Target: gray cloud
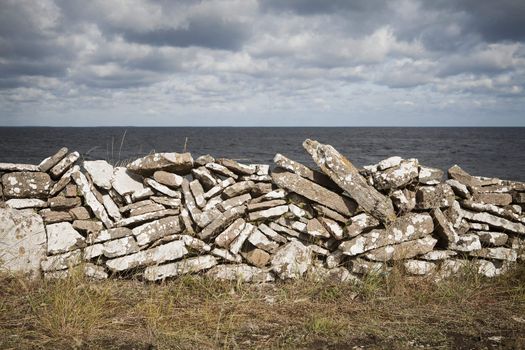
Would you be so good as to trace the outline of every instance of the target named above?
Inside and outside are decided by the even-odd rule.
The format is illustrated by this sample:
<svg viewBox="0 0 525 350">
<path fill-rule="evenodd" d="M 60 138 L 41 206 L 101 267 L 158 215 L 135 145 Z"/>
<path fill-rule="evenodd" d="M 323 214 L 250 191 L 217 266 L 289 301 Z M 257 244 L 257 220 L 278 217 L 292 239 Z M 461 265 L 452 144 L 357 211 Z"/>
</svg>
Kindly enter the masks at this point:
<svg viewBox="0 0 525 350">
<path fill-rule="evenodd" d="M 103 115 L 110 113 L 132 124 L 141 120 L 179 120 L 166 117 L 176 115 L 198 122 L 197 115 L 210 124 L 216 114 L 223 117 L 216 124 L 250 124 L 245 115 L 259 115 L 252 123 L 264 122 L 264 112 L 271 113 L 278 121 L 294 114 L 293 124 L 308 114 L 321 123 L 324 115 L 348 124 L 348 111 L 366 118 L 367 114 L 381 124 L 381 112 L 391 116 L 439 114 L 460 111 L 466 115 L 486 115 L 495 111 L 525 125 L 520 110 L 525 110 L 525 27 L 520 24 L 525 15 L 525 5 L 522 1 L 452 0 L 425 1 L 419 0 L 330 1 L 304 0 L 225 0 L 195 1 L 141 0 L 119 1 L 95 0 L 87 2 L 66 0 L 6 0 L 0 2 L 0 123 L 35 118 L 57 121 L 76 123 L 67 118 L 77 112 L 104 121 Z"/>
</svg>

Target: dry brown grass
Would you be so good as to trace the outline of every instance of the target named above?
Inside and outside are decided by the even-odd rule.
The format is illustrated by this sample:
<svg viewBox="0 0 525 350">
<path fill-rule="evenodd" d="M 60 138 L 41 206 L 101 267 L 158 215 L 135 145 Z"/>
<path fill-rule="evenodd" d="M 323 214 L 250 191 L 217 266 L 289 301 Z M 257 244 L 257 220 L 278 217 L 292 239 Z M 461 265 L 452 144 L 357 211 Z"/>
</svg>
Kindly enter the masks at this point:
<svg viewBox="0 0 525 350">
<path fill-rule="evenodd" d="M 281 348 L 334 349 L 362 348 L 367 349 L 452 348 L 525 349 L 525 268 L 523 264 L 505 276 L 489 280 L 469 274 L 435 284 L 428 280 L 408 278 L 396 272 L 386 278 L 379 275 L 368 276 L 361 285 L 320 282 L 305 280 L 273 285 L 254 285 L 216 282 L 205 278 L 188 276 L 158 284 L 147 284 L 132 280 L 87 281 L 77 273 L 65 280 L 32 282 L 15 276 L 2 276 L 0 280 L 0 349 L 78 348 L 83 349 L 273 349 Z"/>
</svg>

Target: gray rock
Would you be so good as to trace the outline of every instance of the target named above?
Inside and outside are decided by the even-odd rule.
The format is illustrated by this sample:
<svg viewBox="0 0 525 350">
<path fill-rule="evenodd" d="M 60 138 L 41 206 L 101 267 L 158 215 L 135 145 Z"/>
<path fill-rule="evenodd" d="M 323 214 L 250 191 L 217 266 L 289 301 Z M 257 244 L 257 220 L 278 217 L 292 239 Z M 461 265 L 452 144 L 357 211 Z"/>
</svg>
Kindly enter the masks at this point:
<svg viewBox="0 0 525 350">
<path fill-rule="evenodd" d="M 452 189 L 449 185 L 445 184 L 439 184 L 435 186 L 425 186 L 419 187 L 416 193 L 416 208 L 421 209 L 428 209 L 448 207 L 453 203 L 455 199 L 455 195 Z"/>
<path fill-rule="evenodd" d="M 148 250 L 143 250 L 133 254 L 113 259 L 107 261 L 106 265 L 110 270 L 115 272 L 129 270 L 137 267 L 158 264 L 168 261 L 180 259 L 188 253 L 183 241 L 173 241 Z"/>
<path fill-rule="evenodd" d="M 272 270 L 278 275 L 280 279 L 295 279 L 303 276 L 312 264 L 311 250 L 297 240 L 293 240 L 282 247 L 273 255 L 271 262 Z"/>
<path fill-rule="evenodd" d="M 385 246 L 399 243 L 420 238 L 433 232 L 434 228 L 433 221 L 430 215 L 426 213 L 409 213 L 399 218 L 390 226 L 385 229 L 376 229 L 358 236 L 351 240 L 341 243 L 339 249 L 346 255 L 352 256 L 360 254 L 370 250 Z"/>
<path fill-rule="evenodd" d="M 47 173 L 39 172 L 10 172 L 12 173 L 7 173 L 2 176 L 3 189 L 3 193 L 6 198 L 37 198 L 42 199 L 47 197 L 52 185 L 52 181 Z"/>
<path fill-rule="evenodd" d="M 329 145 L 323 145 L 316 141 L 306 140 L 302 145 L 312 156 L 314 160 L 328 176 L 351 196 L 364 210 L 384 223 L 389 223 L 395 220 L 395 215 L 392 203 L 389 198 L 385 197 L 374 188 L 368 185 L 366 179 L 360 175 L 358 171 L 351 162 Z M 346 214 L 324 203 L 320 203 L 343 214 Z"/>
<path fill-rule="evenodd" d="M 476 250 L 469 252 L 470 257 L 471 256 L 488 259 L 503 260 L 514 262 L 517 260 L 517 252 L 509 248 L 499 247 L 493 248 L 484 248 Z"/>
<path fill-rule="evenodd" d="M 74 172 L 80 171 L 80 167 L 77 165 L 75 165 L 66 172 L 54 185 L 51 189 L 50 193 L 48 193 L 52 196 L 53 196 L 57 194 L 65 188 L 66 188 L 71 181 L 71 174 Z"/>
<path fill-rule="evenodd" d="M 38 208 L 45 208 L 48 206 L 47 202 L 39 199 L 28 199 L 25 198 L 21 199 L 10 199 L 5 202 L 5 203 L 8 208 L 17 209 Z"/>
<path fill-rule="evenodd" d="M 80 249 L 79 249 L 65 253 L 57 255 L 49 256 L 45 258 L 41 261 L 41 268 L 43 272 L 53 271 L 64 270 L 68 268 L 73 267 L 80 264 L 82 260 L 82 254 Z"/>
<path fill-rule="evenodd" d="M 103 198 L 102 203 L 108 214 L 113 220 L 118 221 L 122 219 L 122 217 L 120 213 L 119 208 L 109 194 L 104 194 L 102 200 Z"/>
<path fill-rule="evenodd" d="M 238 206 L 230 209 L 221 214 L 212 222 L 201 231 L 198 235 L 199 238 L 205 240 L 216 235 L 226 227 L 240 217 L 245 214 L 246 210 L 246 206 Z"/>
<path fill-rule="evenodd" d="M 275 231 L 292 237 L 299 237 L 301 234 L 290 227 L 287 227 L 283 225 L 279 224 L 275 222 L 270 222 L 269 225 L 270 228 Z M 289 240 L 288 237 L 287 240 Z"/>
<path fill-rule="evenodd" d="M 431 212 L 434 221 L 435 231 L 438 236 L 439 236 L 440 240 L 443 244 L 445 246 L 451 243 L 453 244 L 458 242 L 459 237 L 452 223 L 450 222 L 439 208 L 434 208 Z"/>
<path fill-rule="evenodd" d="M 436 264 L 428 261 L 418 260 L 411 259 L 403 262 L 404 269 L 407 274 L 414 275 L 418 275 L 423 276 L 431 274 L 435 272 L 437 268 Z"/>
<path fill-rule="evenodd" d="M 318 219 L 321 223 L 331 235 L 331 236 L 337 240 L 339 240 L 343 239 L 344 232 L 342 227 L 335 221 L 325 217 L 319 217 Z"/>
<path fill-rule="evenodd" d="M 229 169 L 231 171 L 239 175 L 250 175 L 255 174 L 256 170 L 255 166 L 251 166 L 239 163 L 237 161 L 230 159 L 222 158 L 220 158 L 216 160 L 218 164 L 222 165 Z"/>
<path fill-rule="evenodd" d="M 353 259 L 350 263 L 350 272 L 362 275 L 377 274 L 387 272 L 391 269 L 387 265 L 381 262 L 369 261 L 359 258 Z"/>
<path fill-rule="evenodd" d="M 36 172 L 40 171 L 39 167 L 35 165 L 27 164 L 4 163 L 0 163 L 0 172 Z"/>
<path fill-rule="evenodd" d="M 139 208 L 131 209 L 129 212 L 129 217 L 137 216 L 141 215 L 166 209 L 165 207 L 157 203 L 147 205 L 138 207 Z"/>
<path fill-rule="evenodd" d="M 266 235 L 262 233 L 259 229 L 255 229 L 248 238 L 248 241 L 254 246 L 270 253 L 274 252 L 278 249 L 279 245 L 279 244 L 272 240 L 268 239 Z"/>
<path fill-rule="evenodd" d="M 304 206 L 306 207 L 302 208 L 292 203 L 293 204 L 289 204 L 289 209 L 290 213 L 294 215 L 296 218 L 303 219 L 312 219 L 313 217 L 313 210 L 308 206 Z"/>
<path fill-rule="evenodd" d="M 442 181 L 444 173 L 441 169 L 433 168 L 422 166 L 420 166 L 418 178 L 419 183 L 426 185 L 436 185 L 440 183 Z"/>
<path fill-rule="evenodd" d="M 87 243 L 92 244 L 99 243 L 124 237 L 133 235 L 133 232 L 131 229 L 124 227 L 116 227 L 118 228 L 113 228 L 100 231 L 101 232 L 96 232 L 88 236 Z"/>
<path fill-rule="evenodd" d="M 50 169 L 49 173 L 50 173 L 52 177 L 56 179 L 61 177 L 78 159 L 81 155 L 77 152 L 73 152 L 64 157 L 63 159 Z"/>
<path fill-rule="evenodd" d="M 112 186 L 118 194 L 122 196 L 131 195 L 137 192 L 140 192 L 146 190 L 142 182 L 142 178 L 139 176 L 131 173 L 124 167 L 115 167 L 113 175 L 111 182 Z"/>
<path fill-rule="evenodd" d="M 183 177 L 179 175 L 172 173 L 164 171 L 156 171 L 153 175 L 154 180 L 163 185 L 173 188 L 179 188 L 182 184 L 183 181 Z"/>
<path fill-rule="evenodd" d="M 59 150 L 53 155 L 44 159 L 38 166 L 40 172 L 47 172 L 52 168 L 65 157 L 68 152 L 68 148 L 64 147 Z"/>
<path fill-rule="evenodd" d="M 243 258 L 239 255 L 235 255 L 228 251 L 229 250 L 218 248 L 214 248 L 211 252 L 211 254 L 224 260 L 230 262 L 237 263 L 241 263 Z"/>
<path fill-rule="evenodd" d="M 168 197 L 157 196 L 153 196 L 149 198 L 155 202 L 164 206 L 174 208 L 179 208 L 181 205 L 181 199 L 174 198 Z"/>
<path fill-rule="evenodd" d="M 215 158 L 212 156 L 208 154 L 204 155 L 202 155 L 197 158 L 194 162 L 196 165 L 201 166 L 205 166 L 206 164 L 215 162 Z"/>
<path fill-rule="evenodd" d="M 265 224 L 263 223 L 262 223 L 258 225 L 258 229 L 263 233 L 269 238 L 274 241 L 280 243 L 287 243 L 288 241 L 286 238 L 281 235 Z"/>
<path fill-rule="evenodd" d="M 472 197 L 472 201 L 476 202 L 480 202 L 486 204 L 491 204 L 499 206 L 504 206 L 508 205 L 512 203 L 512 198 L 511 194 L 507 193 L 474 193 Z"/>
<path fill-rule="evenodd" d="M 72 225 L 75 230 L 86 233 L 92 233 L 101 231 L 104 228 L 102 223 L 100 221 L 86 220 L 75 220 Z"/>
<path fill-rule="evenodd" d="M 53 209 L 56 210 L 70 209 L 81 205 L 81 199 L 78 197 L 72 197 L 56 196 L 58 197 L 53 197 L 48 199 L 48 206 Z"/>
<path fill-rule="evenodd" d="M 490 231 L 490 226 L 487 224 L 478 223 L 472 222 L 467 222 L 470 230 L 477 231 Z"/>
<path fill-rule="evenodd" d="M 223 198 L 227 199 L 238 196 L 243 194 L 248 193 L 255 187 L 255 183 L 252 181 L 243 181 L 236 183 L 226 188 L 222 193 Z"/>
<path fill-rule="evenodd" d="M 113 258 L 122 256 L 134 253 L 139 251 L 139 247 L 134 237 L 130 236 L 126 236 L 119 239 L 108 241 L 103 244 L 103 254 L 108 258 Z"/>
<path fill-rule="evenodd" d="M 205 165 L 205 169 L 206 168 L 219 175 L 237 180 L 238 179 L 238 175 L 234 173 L 224 166 L 216 163 L 209 163 Z"/>
<path fill-rule="evenodd" d="M 453 179 L 450 179 L 445 182 L 452 188 L 452 189 L 455 194 L 460 197 L 464 199 L 467 199 L 471 197 L 470 191 L 469 190 L 467 186 L 458 181 Z"/>
<path fill-rule="evenodd" d="M 217 265 L 210 270 L 205 274 L 210 278 L 220 280 L 235 281 L 244 282 L 261 283 L 274 281 L 274 278 L 271 273 L 265 271 L 259 268 L 251 266 L 244 264 L 237 264 L 233 265 Z"/>
<path fill-rule="evenodd" d="M 91 190 L 89 183 L 85 175 L 80 172 L 74 172 L 70 175 L 77 185 L 80 192 L 84 198 L 86 204 L 91 210 L 96 217 L 104 224 L 107 229 L 113 226 L 113 223 L 106 211 L 104 206 L 99 202 Z"/>
<path fill-rule="evenodd" d="M 144 279 L 151 281 L 162 280 L 166 278 L 179 276 L 185 274 L 196 273 L 210 268 L 218 264 L 216 258 L 210 255 L 205 255 L 197 257 L 190 258 L 177 262 L 156 266 L 150 266 L 145 269 L 144 274 Z"/>
<path fill-rule="evenodd" d="M 84 237 L 77 232 L 70 223 L 66 222 L 61 223 L 46 225 L 47 237 L 47 251 L 49 255 L 64 253 L 85 246 L 85 241 Z"/>
<path fill-rule="evenodd" d="M 401 190 L 396 190 L 389 196 L 397 212 L 402 214 L 407 213 L 411 211 L 415 208 L 416 204 L 416 193 L 407 189 Z"/>
<path fill-rule="evenodd" d="M 155 195 L 154 191 L 149 187 L 144 187 L 143 189 L 136 191 L 131 194 L 131 198 L 129 198 L 130 196 L 129 195 L 125 196 L 126 202 L 126 203 L 130 204 L 129 203 L 143 200 Z"/>
<path fill-rule="evenodd" d="M 350 220 L 350 224 L 345 227 L 345 232 L 347 236 L 352 238 L 358 236 L 363 232 L 370 229 L 375 228 L 380 225 L 379 221 L 370 215 L 365 213 L 361 213 L 352 217 Z"/>
<path fill-rule="evenodd" d="M 498 247 L 496 246 L 502 246 L 506 244 L 508 240 L 508 235 L 504 233 L 500 232 L 499 232 L 477 231 L 472 233 L 478 235 L 481 243 L 486 245 Z"/>
<path fill-rule="evenodd" d="M 314 203 L 311 204 L 312 208 L 316 211 L 318 216 L 321 216 L 326 217 L 339 222 L 343 224 L 346 224 L 349 220 L 349 218 L 340 214 L 335 211 L 328 208 L 322 205 Z"/>
<path fill-rule="evenodd" d="M 309 220 L 306 226 L 306 230 L 309 235 L 315 237 L 319 237 L 330 238 L 330 233 L 321 222 L 316 218 L 314 218 Z"/>
<path fill-rule="evenodd" d="M 138 226 L 132 229 L 132 233 L 136 238 L 139 245 L 143 246 L 158 239 L 168 235 L 180 233 L 182 229 L 179 218 L 178 216 L 170 216 L 151 222 Z"/>
<path fill-rule="evenodd" d="M 123 219 L 115 223 L 115 227 L 129 226 L 141 224 L 146 222 L 155 220 L 160 219 L 164 217 L 171 216 L 176 216 L 181 212 L 177 209 L 166 209 L 164 210 L 156 211 L 132 217 Z"/>
<path fill-rule="evenodd" d="M 244 219 L 238 218 L 222 232 L 215 238 L 215 244 L 220 247 L 228 249 L 235 238 L 237 238 L 241 232 L 244 228 L 246 223 Z"/>
<path fill-rule="evenodd" d="M 155 153 L 138 159 L 127 165 L 127 168 L 131 171 L 143 175 L 150 175 L 159 170 L 181 174 L 186 174 L 190 172 L 193 167 L 193 159 L 190 153 Z"/>
<path fill-rule="evenodd" d="M 64 194 L 65 196 L 70 198 L 75 197 L 77 197 L 78 193 L 78 187 L 74 184 L 67 184 L 64 190 Z"/>
<path fill-rule="evenodd" d="M 459 182 L 469 187 L 476 187 L 481 186 L 481 181 L 478 179 L 472 176 L 465 171 L 460 167 L 458 165 L 454 165 L 454 166 L 448 169 L 448 177 L 451 179 L 457 180 Z"/>
<path fill-rule="evenodd" d="M 267 220 L 265 219 L 268 219 L 278 217 L 288 212 L 289 208 L 288 205 L 283 205 L 279 206 L 263 210 L 248 213 L 249 221 Z"/>
<path fill-rule="evenodd" d="M 103 266 L 99 266 L 91 263 L 86 263 L 84 266 L 84 273 L 87 278 L 95 279 L 100 280 L 107 279 L 109 276 L 104 267 Z"/>
<path fill-rule="evenodd" d="M 44 221 L 44 223 L 49 224 L 57 223 L 67 221 L 73 221 L 73 219 L 71 215 L 67 212 L 63 211 L 55 211 L 48 209 L 44 209 L 40 211 L 39 212 L 40 217 L 41 216 Z"/>
<path fill-rule="evenodd" d="M 288 203 L 284 200 L 280 199 L 274 199 L 276 200 L 263 201 L 256 203 L 251 203 L 247 205 L 248 212 L 268 209 L 279 206 L 285 205 Z"/>
<path fill-rule="evenodd" d="M 211 189 L 218 184 L 218 183 L 217 179 L 213 176 L 209 170 L 203 166 L 200 167 L 192 170 L 192 174 L 194 178 L 200 182 L 205 190 L 207 191 Z"/>
<path fill-rule="evenodd" d="M 340 192 L 341 189 L 326 175 L 318 171 L 311 169 L 306 166 L 302 164 L 287 158 L 281 154 L 277 153 L 273 159 L 274 163 L 280 167 L 298 175 L 313 182 L 333 191 Z"/>
<path fill-rule="evenodd" d="M 278 186 L 305 197 L 310 200 L 332 209 L 341 214 L 347 216 L 351 216 L 357 210 L 357 204 L 350 199 L 347 199 L 313 182 L 293 173 L 285 172 L 281 172 L 273 171 L 272 176 L 273 182 Z"/>
<path fill-rule="evenodd" d="M 220 182 L 219 183 L 204 194 L 204 198 L 207 199 L 214 197 L 220 194 L 226 188 L 234 184 L 235 180 L 233 178 L 229 178 L 225 180 Z"/>
<path fill-rule="evenodd" d="M 404 159 L 398 156 L 393 156 L 379 162 L 376 167 L 378 169 L 375 171 L 380 171 L 392 168 L 398 166 Z"/>
<path fill-rule="evenodd" d="M 484 212 L 473 212 L 466 210 L 462 210 L 463 216 L 468 220 L 487 224 L 493 227 L 512 232 L 519 234 L 525 234 L 525 226 L 521 223 L 517 223 L 501 217 Z"/>
<path fill-rule="evenodd" d="M 234 207 L 245 204 L 249 201 L 250 201 L 252 197 L 249 193 L 247 193 L 242 195 L 225 200 L 220 202 L 217 206 L 221 211 L 225 211 L 233 207 Z"/>
<path fill-rule="evenodd" d="M 36 277 L 40 268 L 40 261 L 46 256 L 46 233 L 42 218 L 31 210 L 18 210 L 7 208 L 0 208 L 0 269 L 5 271 L 26 273 Z"/>
<path fill-rule="evenodd" d="M 400 164 L 386 170 L 379 172 L 373 174 L 374 187 L 381 190 L 396 189 L 404 186 L 408 184 L 413 180 L 418 177 L 419 167 L 417 159 L 411 159 L 409 160 L 403 160 Z"/>
<path fill-rule="evenodd" d="M 256 230 L 255 226 L 249 223 L 246 223 L 244 227 L 241 231 L 239 235 L 233 240 L 229 247 L 230 252 L 231 252 L 235 255 L 239 253 L 241 249 L 245 242 L 252 233 Z"/>
<path fill-rule="evenodd" d="M 525 219 L 521 215 L 517 214 L 512 211 L 505 208 L 502 208 L 492 204 L 477 203 L 469 200 L 466 200 L 461 203 L 462 207 L 467 209 L 479 212 L 486 212 L 514 221 L 525 223 Z"/>
<path fill-rule="evenodd" d="M 137 202 L 121 207 L 120 207 L 119 211 L 122 213 L 126 213 L 131 211 L 132 210 L 137 209 L 144 206 L 148 206 L 154 204 L 154 202 L 153 201 L 148 199 L 149 200 L 145 200 Z"/>
<path fill-rule="evenodd" d="M 192 193 L 195 200 L 196 205 L 200 208 L 204 208 L 206 201 L 204 197 L 204 190 L 201 184 L 198 180 L 194 180 L 189 183 L 190 189 Z"/>
<path fill-rule="evenodd" d="M 434 250 L 432 251 L 427 253 L 420 256 L 419 258 L 424 260 L 433 261 L 437 261 L 444 260 L 448 259 L 457 255 L 457 253 L 451 250 Z"/>
<path fill-rule="evenodd" d="M 156 191 L 167 196 L 174 198 L 181 198 L 181 196 L 180 192 L 172 190 L 166 186 L 161 184 L 154 180 L 149 178 L 145 178 L 144 181 L 145 185 L 150 187 Z"/>
<path fill-rule="evenodd" d="M 390 245 L 381 247 L 370 251 L 365 254 L 366 258 L 373 261 L 386 261 L 395 260 L 410 259 L 416 256 L 431 252 L 438 240 L 428 236 L 415 240 L 407 241 L 394 245 Z"/>
<path fill-rule="evenodd" d="M 470 252 L 481 249 L 481 245 L 480 240 L 478 236 L 474 234 L 466 234 L 459 236 L 458 242 L 449 245 L 449 249 L 461 252 Z"/>
<path fill-rule="evenodd" d="M 83 166 L 84 168 L 90 176 L 96 186 L 108 190 L 112 188 L 111 182 L 113 175 L 113 166 L 104 160 L 98 160 L 94 161 L 84 161 Z"/>
</svg>

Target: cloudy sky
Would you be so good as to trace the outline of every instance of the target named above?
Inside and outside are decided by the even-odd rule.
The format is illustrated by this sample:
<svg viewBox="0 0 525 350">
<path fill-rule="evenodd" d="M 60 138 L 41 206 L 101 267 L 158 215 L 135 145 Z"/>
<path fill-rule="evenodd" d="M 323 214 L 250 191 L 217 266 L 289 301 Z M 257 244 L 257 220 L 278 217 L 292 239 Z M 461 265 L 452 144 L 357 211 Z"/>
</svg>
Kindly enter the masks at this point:
<svg viewBox="0 0 525 350">
<path fill-rule="evenodd" d="M 0 0 L 0 125 L 159 125 L 316 126 L 397 126 L 486 125 L 525 126 L 525 0 L 436 0 L 432 1 L 398 0 L 389 1 L 373 0 L 234 0 L 230 1 L 110 0 L 77 1 L 67 0 Z"/>
</svg>

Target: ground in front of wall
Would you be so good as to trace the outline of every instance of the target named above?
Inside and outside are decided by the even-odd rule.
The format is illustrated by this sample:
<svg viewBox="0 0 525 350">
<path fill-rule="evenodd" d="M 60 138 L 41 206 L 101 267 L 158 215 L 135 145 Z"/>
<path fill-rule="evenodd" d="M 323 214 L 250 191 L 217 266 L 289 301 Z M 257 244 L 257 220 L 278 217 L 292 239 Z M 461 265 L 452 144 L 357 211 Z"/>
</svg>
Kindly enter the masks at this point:
<svg viewBox="0 0 525 350">
<path fill-rule="evenodd" d="M 58 281 L 30 281 L 19 277 L 4 275 L 0 276 L 0 349 L 283 349 L 525 349 L 525 267 L 523 263 L 510 273 L 491 280 L 468 274 L 435 284 L 428 280 L 408 278 L 394 271 L 389 277 L 370 275 L 359 285 L 304 280 L 282 283 L 256 285 L 220 282 L 197 276 L 189 276 L 158 284 L 144 283 L 138 280 L 108 280 L 97 282 L 85 280 L 79 273 Z"/>
</svg>

